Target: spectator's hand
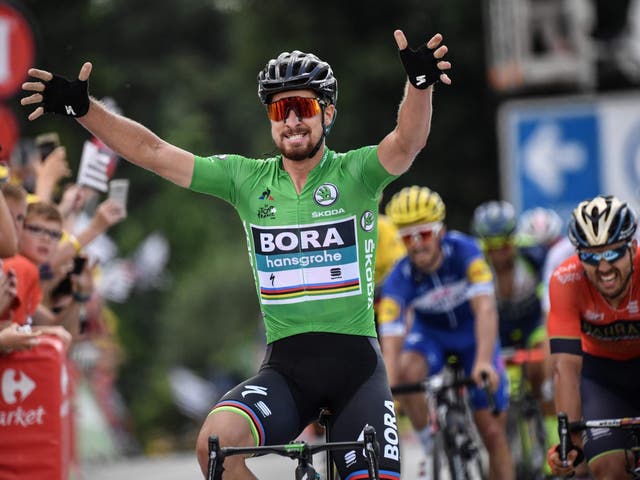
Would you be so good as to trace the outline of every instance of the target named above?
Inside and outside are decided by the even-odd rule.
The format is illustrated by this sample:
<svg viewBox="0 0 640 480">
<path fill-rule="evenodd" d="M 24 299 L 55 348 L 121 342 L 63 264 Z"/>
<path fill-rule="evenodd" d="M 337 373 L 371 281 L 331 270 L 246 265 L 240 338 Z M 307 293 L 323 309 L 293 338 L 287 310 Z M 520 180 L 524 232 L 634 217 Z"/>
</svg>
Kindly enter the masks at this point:
<svg viewBox="0 0 640 480">
<path fill-rule="evenodd" d="M 65 258 L 57 258 L 54 255 L 54 259 L 49 265 L 50 277 L 49 275 L 46 279 L 41 277 L 40 282 L 40 287 L 44 298 L 48 298 L 57 285 L 69 274 L 73 268 L 73 257 Z"/>
<path fill-rule="evenodd" d="M 59 204 L 58 207 L 64 219 L 74 216 L 80 213 L 89 199 L 96 195 L 95 190 L 85 186 L 73 183 L 75 184 L 70 185 L 65 189 Z"/>
<path fill-rule="evenodd" d="M 70 332 L 66 330 L 63 326 L 57 325 L 49 325 L 47 326 L 40 326 L 34 327 L 35 331 L 39 334 L 46 334 L 55 336 L 59 339 L 64 343 L 65 347 L 69 347 L 72 341 L 72 336 Z"/>
<path fill-rule="evenodd" d="M 72 291 L 80 297 L 87 297 L 91 295 L 94 289 L 93 272 L 96 261 L 95 261 L 90 264 L 89 260 L 85 261 L 84 267 L 81 273 L 71 275 L 72 287 Z"/>
<path fill-rule="evenodd" d="M 425 89 L 438 81 L 448 85 L 452 83 L 451 79 L 445 71 L 451 69 L 451 62 L 442 60 L 448 51 L 448 47 L 442 43 L 444 37 L 439 33 L 435 34 L 426 44 L 421 45 L 418 49 L 414 50 L 408 46 L 408 42 L 404 34 L 401 30 L 395 30 L 394 35 L 400 54 L 401 59 L 408 76 L 409 80 L 413 86 L 419 89 Z"/>
<path fill-rule="evenodd" d="M 19 351 L 29 349 L 38 344 L 40 332 L 34 331 L 23 331 L 19 330 L 19 325 L 15 323 L 11 323 L 9 326 L 0 331 L 0 351 L 7 353 L 14 351 Z"/>
<path fill-rule="evenodd" d="M 28 70 L 28 75 L 40 81 L 23 82 L 22 89 L 27 92 L 36 92 L 21 99 L 21 105 L 36 105 L 35 109 L 28 117 L 32 122 L 47 112 L 52 112 L 67 116 L 80 117 L 87 113 L 89 106 L 88 81 L 92 68 L 92 63 L 86 62 L 82 66 L 77 80 L 72 82 L 46 71 L 33 68 Z"/>
<path fill-rule="evenodd" d="M 39 180 L 55 185 L 62 179 L 70 176 L 71 172 L 66 157 L 66 148 L 63 146 L 59 146 L 52 151 L 42 162 L 36 163 L 35 168 L 36 175 Z"/>
<path fill-rule="evenodd" d="M 104 231 L 126 218 L 126 208 L 118 202 L 112 199 L 105 199 L 98 207 L 92 221 L 99 230 Z"/>
<path fill-rule="evenodd" d="M 17 279 L 14 271 L 12 270 L 6 273 L 0 269 L 0 317 L 4 318 L 8 318 L 7 315 L 9 309 L 13 307 L 17 297 Z"/>
</svg>

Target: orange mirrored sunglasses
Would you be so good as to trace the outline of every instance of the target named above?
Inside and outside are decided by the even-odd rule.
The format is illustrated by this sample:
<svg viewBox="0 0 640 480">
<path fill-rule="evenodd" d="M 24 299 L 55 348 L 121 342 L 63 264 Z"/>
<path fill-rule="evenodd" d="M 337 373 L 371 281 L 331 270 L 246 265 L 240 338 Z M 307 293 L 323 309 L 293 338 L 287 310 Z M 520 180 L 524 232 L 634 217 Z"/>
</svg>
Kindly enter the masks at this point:
<svg viewBox="0 0 640 480">
<path fill-rule="evenodd" d="M 298 97 L 286 97 L 267 105 L 267 111 L 269 119 L 275 121 L 283 121 L 289 114 L 292 109 L 298 118 L 310 118 L 321 112 L 321 106 L 319 100 L 316 98 Z"/>
</svg>

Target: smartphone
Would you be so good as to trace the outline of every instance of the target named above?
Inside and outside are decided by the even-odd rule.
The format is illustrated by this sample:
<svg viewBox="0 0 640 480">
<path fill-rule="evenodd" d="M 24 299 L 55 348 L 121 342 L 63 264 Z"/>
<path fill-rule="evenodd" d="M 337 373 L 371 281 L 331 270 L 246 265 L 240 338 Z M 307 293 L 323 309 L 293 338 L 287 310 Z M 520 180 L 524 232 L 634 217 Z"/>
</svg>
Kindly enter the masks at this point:
<svg viewBox="0 0 640 480">
<path fill-rule="evenodd" d="M 78 275 L 83 271 L 86 261 L 86 257 L 77 256 L 73 258 L 74 263 L 73 268 L 52 290 L 50 295 L 52 298 L 56 298 L 62 296 L 70 295 L 72 292 L 72 286 L 71 275 L 74 274 Z"/>
<path fill-rule="evenodd" d="M 59 135 L 54 132 L 51 132 L 39 135 L 35 139 L 36 148 L 37 148 L 40 155 L 41 161 L 44 161 L 49 154 L 56 148 L 60 146 L 60 142 Z"/>
<path fill-rule="evenodd" d="M 127 203 L 129 184 L 129 179 L 114 179 L 109 182 L 109 198 L 113 199 L 122 205 L 126 208 L 127 207 Z"/>
<path fill-rule="evenodd" d="M 84 269 L 86 262 L 86 257 L 79 256 L 75 256 L 77 257 L 74 257 L 74 267 L 73 265 L 72 273 L 77 275 L 82 273 Z"/>
</svg>

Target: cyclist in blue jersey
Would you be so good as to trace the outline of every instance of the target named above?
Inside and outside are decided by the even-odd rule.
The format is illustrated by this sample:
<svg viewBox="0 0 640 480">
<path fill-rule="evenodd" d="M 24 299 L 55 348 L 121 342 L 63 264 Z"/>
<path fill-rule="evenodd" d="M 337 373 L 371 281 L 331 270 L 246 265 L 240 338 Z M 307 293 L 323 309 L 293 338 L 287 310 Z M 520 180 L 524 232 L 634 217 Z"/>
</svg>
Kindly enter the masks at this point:
<svg viewBox="0 0 640 480">
<path fill-rule="evenodd" d="M 403 189 L 394 195 L 387 206 L 386 213 L 397 226 L 409 254 L 397 264 L 384 282 L 378 314 L 379 315 L 381 343 L 391 385 L 417 382 L 442 370 L 448 355 L 455 354 L 462 362 L 466 371 L 478 384 L 470 390 L 476 425 L 489 454 L 490 477 L 494 479 L 514 479 L 514 470 L 505 430 L 507 399 L 508 394 L 504 369 L 500 361 L 500 346 L 492 274 L 474 239 L 455 231 L 447 232 L 444 224 L 445 206 L 438 194 L 426 187 L 412 186 Z M 423 394 L 404 395 L 401 402 L 427 455 L 431 452 L 432 444 L 427 401 Z M 495 417 L 489 409 L 488 399 L 479 387 L 482 383 L 482 372 L 487 372 L 500 414 Z M 414 322 L 408 327 L 408 317 L 412 312 Z"/>
<path fill-rule="evenodd" d="M 72 117 L 122 157 L 181 186 L 222 198 L 236 207 L 245 230 L 258 295 L 267 333 L 267 353 L 258 374 L 227 392 L 214 407 L 202 426 L 195 450 L 203 473 L 207 474 L 209 435 L 218 435 L 222 447 L 279 444 L 292 440 L 327 407 L 331 410 L 330 429 L 332 441 L 354 441 L 368 424 L 375 426 L 380 442 L 380 479 L 400 479 L 400 452 L 394 406 L 376 336 L 373 314 L 378 199 L 385 185 L 407 170 L 426 143 L 430 129 L 433 83 L 451 84 L 442 35 L 436 34 L 417 50 L 410 49 L 402 30 L 393 33 L 408 80 L 397 116 L 397 125 L 379 144 L 338 154 L 325 146 L 326 137 L 336 117 L 337 81 L 329 64 L 314 55 L 297 51 L 285 52 L 268 62 L 258 75 L 258 93 L 269 118 L 272 137 L 279 154 L 271 158 L 258 159 L 235 155 L 198 156 L 165 142 L 142 125 L 110 111 L 88 95 L 88 79 L 93 65 L 85 62 L 75 82 L 39 69 L 28 70 L 33 80 L 22 86 L 29 94 L 20 103 L 37 107 L 28 117 L 33 121 L 48 111 Z M 333 458 L 343 480 L 362 478 L 366 469 L 364 455 L 336 452 Z M 228 457 L 223 470 L 214 472 L 214 479 L 255 479 L 242 457 Z"/>
</svg>

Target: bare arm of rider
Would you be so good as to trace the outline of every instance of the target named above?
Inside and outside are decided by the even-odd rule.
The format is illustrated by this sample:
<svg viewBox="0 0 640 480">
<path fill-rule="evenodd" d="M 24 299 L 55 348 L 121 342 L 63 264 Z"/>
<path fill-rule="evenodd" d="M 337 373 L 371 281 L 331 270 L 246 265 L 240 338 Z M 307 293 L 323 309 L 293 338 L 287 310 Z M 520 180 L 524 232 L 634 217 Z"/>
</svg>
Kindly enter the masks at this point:
<svg viewBox="0 0 640 480">
<path fill-rule="evenodd" d="M 472 372 L 472 376 L 478 385 L 482 384 L 481 372 L 488 372 L 490 385 L 493 390 L 497 389 L 499 382 L 498 376 L 493 365 L 493 357 L 498 329 L 498 315 L 493 294 L 481 294 L 472 297 L 470 301 L 475 319 L 476 356 Z"/>
<path fill-rule="evenodd" d="M 582 415 L 581 399 L 580 394 L 580 377 L 582 366 L 582 356 L 566 353 L 552 353 L 551 358 L 554 387 L 554 400 L 556 412 L 565 412 L 570 422 L 579 421 Z M 572 436 L 572 441 L 577 447 L 582 447 L 581 435 L 575 432 Z"/>
<path fill-rule="evenodd" d="M 111 149 L 132 163 L 151 171 L 185 188 L 190 185 L 195 160 L 193 154 L 166 142 L 142 125 L 125 117 L 111 112 L 95 99 L 90 98 L 87 112 L 82 113 L 77 119 L 80 124 L 101 140 Z M 37 69 L 29 69 L 29 75 L 37 80 L 24 83 L 22 89 L 32 94 L 20 100 L 22 105 L 35 105 L 35 109 L 28 117 L 32 122 L 45 113 L 45 90 L 54 77 L 53 73 Z M 82 103 L 86 102 L 86 84 L 92 71 L 92 64 L 87 62 L 82 65 L 77 81 L 85 84 L 84 93 L 75 91 L 76 97 L 68 100 Z M 58 101 L 66 93 L 57 91 L 53 94 Z M 73 108 L 69 106 L 69 111 L 73 112 Z"/>
<path fill-rule="evenodd" d="M 142 125 L 134 121 L 110 111 L 99 102 L 92 98 L 90 102 L 90 107 L 86 115 L 78 119 L 79 123 L 101 140 L 111 149 L 132 163 L 151 171 L 182 187 L 188 187 L 191 181 L 194 165 L 194 158 L 193 154 L 166 142 Z"/>
<path fill-rule="evenodd" d="M 381 163 L 389 173 L 397 175 L 405 172 L 411 165 L 417 154 L 425 147 L 430 130 L 432 109 L 431 105 L 433 86 L 425 89 L 417 89 L 407 82 L 404 97 L 399 108 L 396 128 L 385 137 L 379 145 L 378 154 Z M 441 34 L 435 34 L 427 43 L 427 47 L 433 50 L 433 54 L 436 59 L 441 59 L 447 52 L 447 47 L 441 44 L 443 38 Z M 407 48 L 408 42 L 402 30 L 396 30 L 393 35 L 400 50 Z M 447 70 L 452 66 L 448 61 L 440 61 L 437 65 L 440 70 Z M 443 73 L 439 76 L 441 82 L 450 85 L 451 81 L 447 73 Z"/>
</svg>

